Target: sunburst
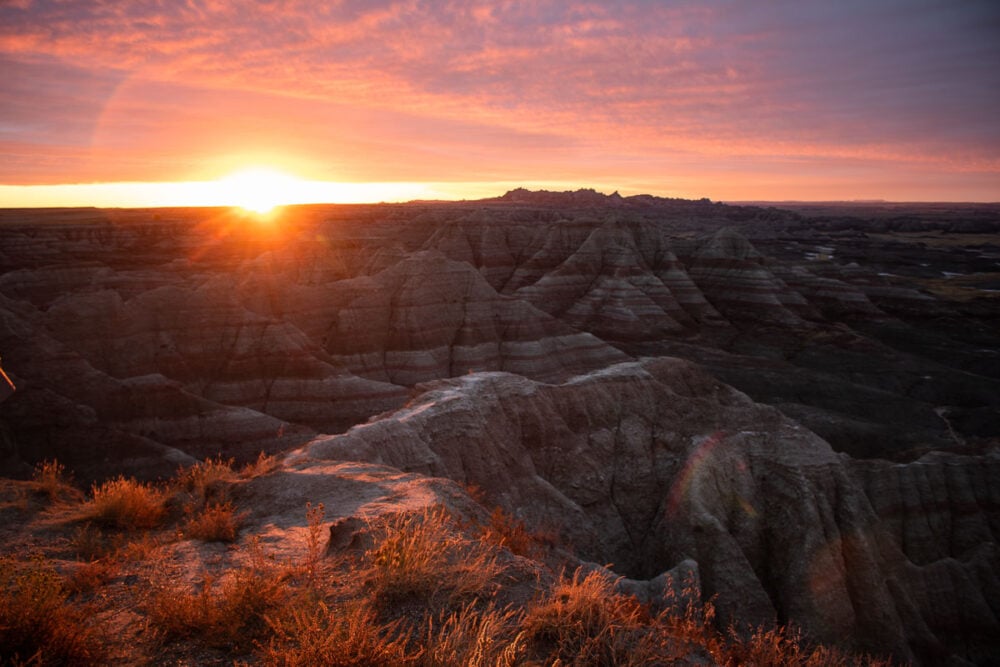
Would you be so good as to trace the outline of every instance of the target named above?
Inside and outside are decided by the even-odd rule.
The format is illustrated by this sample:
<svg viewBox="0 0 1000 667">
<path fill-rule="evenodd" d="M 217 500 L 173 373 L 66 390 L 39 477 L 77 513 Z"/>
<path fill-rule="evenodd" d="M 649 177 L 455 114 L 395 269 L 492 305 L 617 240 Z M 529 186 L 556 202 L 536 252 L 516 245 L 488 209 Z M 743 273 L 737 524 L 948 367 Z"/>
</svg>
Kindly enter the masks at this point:
<svg viewBox="0 0 1000 667">
<path fill-rule="evenodd" d="M 219 197 L 231 205 L 262 215 L 269 213 L 276 207 L 296 202 L 301 198 L 304 182 L 288 174 L 270 168 L 254 167 L 238 171 L 218 181 Z"/>
</svg>

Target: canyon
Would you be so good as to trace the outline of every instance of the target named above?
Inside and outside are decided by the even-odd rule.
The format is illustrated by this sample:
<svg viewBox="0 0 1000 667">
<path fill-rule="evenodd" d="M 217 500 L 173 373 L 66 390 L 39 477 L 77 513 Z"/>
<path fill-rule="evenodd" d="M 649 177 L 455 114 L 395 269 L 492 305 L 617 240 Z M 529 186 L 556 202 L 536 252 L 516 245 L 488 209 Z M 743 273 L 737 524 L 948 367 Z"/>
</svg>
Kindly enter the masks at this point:
<svg viewBox="0 0 1000 667">
<path fill-rule="evenodd" d="M 58 459 L 84 484 L 122 474 L 153 481 L 213 455 L 249 463 L 261 452 L 280 455 L 288 468 L 246 491 L 259 527 L 308 501 L 319 502 L 356 469 L 357 485 L 373 470 L 417 480 L 471 513 L 476 503 L 503 508 L 532 528 L 554 532 L 578 562 L 620 576 L 619 586 L 655 602 L 667 572 L 691 572 L 724 625 L 795 624 L 810 639 L 919 664 L 996 664 L 1000 639 L 1000 207 L 983 205 L 739 205 L 593 192 L 534 192 L 518 189 L 491 200 L 287 208 L 268 219 L 229 209 L 0 210 L 0 355 L 17 390 L 0 404 L 0 474 L 24 479 L 40 461 Z M 326 509 L 335 522 L 358 516 L 358 506 L 330 501 Z"/>
</svg>

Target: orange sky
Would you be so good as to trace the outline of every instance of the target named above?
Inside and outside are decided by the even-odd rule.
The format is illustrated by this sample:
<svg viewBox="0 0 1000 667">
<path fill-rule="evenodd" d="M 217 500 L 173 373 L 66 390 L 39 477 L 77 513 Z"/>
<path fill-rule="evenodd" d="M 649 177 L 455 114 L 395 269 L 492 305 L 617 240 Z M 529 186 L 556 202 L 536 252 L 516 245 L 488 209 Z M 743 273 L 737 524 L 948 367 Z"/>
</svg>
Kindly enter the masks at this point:
<svg viewBox="0 0 1000 667">
<path fill-rule="evenodd" d="M 9 0 L 0 9 L 0 206 L 85 204 L 124 205 L 185 204 L 225 175 L 250 166 L 270 167 L 314 183 L 312 195 L 350 201 L 490 196 L 519 185 L 564 189 L 583 187 L 717 200 L 854 199 L 1000 201 L 1000 5 L 992 1 L 768 2 L 435 2 L 431 1 L 191 0 L 186 2 Z M 162 183 L 203 182 L 188 191 Z"/>
</svg>

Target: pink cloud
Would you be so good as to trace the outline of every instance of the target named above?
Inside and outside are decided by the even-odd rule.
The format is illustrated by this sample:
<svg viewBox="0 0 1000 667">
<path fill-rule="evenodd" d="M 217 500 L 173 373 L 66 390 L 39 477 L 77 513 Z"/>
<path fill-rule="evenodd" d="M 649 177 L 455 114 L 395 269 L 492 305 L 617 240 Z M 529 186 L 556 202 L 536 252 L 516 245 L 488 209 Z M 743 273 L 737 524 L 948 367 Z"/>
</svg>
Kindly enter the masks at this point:
<svg viewBox="0 0 1000 667">
<path fill-rule="evenodd" d="M 778 159 L 810 160 L 817 169 L 844 160 L 937 169 L 949 173 L 998 173 L 1000 130 L 994 119 L 1000 104 L 1000 47 L 993 31 L 1000 13 L 992 3 L 889 2 L 824 4 L 783 2 L 753 7 L 737 4 L 630 2 L 311 2 L 296 0 L 166 3 L 152 1 L 39 2 L 0 7 L 0 55 L 17 68 L 37 67 L 37 90 L 5 81 L 0 92 L 0 145 L 91 146 L 90 159 L 68 150 L 67 157 L 88 179 L 137 171 L 149 178 L 182 178 L 208 151 L 283 145 L 319 164 L 325 159 L 357 178 L 465 178 L 471 169 L 483 178 L 528 179 L 556 173 L 585 176 L 616 166 L 622 179 L 650 179 L 653 169 L 679 169 L 696 159 L 706 173 L 725 173 L 726 165 Z M 58 104 L 43 104 L 36 134 L 15 129 L 26 105 L 11 101 L 20 96 L 61 96 L 76 96 L 75 117 Z M 23 156 L 20 169 L 0 165 L 0 183 L 43 179 L 47 168 Z M 75 87 L 58 74 L 71 66 L 93 83 Z M 111 93 L 107 82 L 126 82 Z M 128 152 L 142 150 L 145 163 Z"/>
</svg>

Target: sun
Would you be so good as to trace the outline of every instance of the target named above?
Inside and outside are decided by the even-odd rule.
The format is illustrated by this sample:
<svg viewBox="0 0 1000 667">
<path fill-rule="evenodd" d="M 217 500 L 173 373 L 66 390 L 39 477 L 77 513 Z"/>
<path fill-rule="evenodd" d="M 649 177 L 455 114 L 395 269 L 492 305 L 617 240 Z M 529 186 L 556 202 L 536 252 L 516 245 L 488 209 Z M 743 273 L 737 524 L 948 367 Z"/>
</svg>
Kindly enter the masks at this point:
<svg viewBox="0 0 1000 667">
<path fill-rule="evenodd" d="M 219 198 L 231 205 L 262 215 L 269 213 L 278 206 L 294 203 L 301 197 L 303 182 L 290 175 L 270 168 L 254 167 L 238 171 L 218 181 Z"/>
</svg>

